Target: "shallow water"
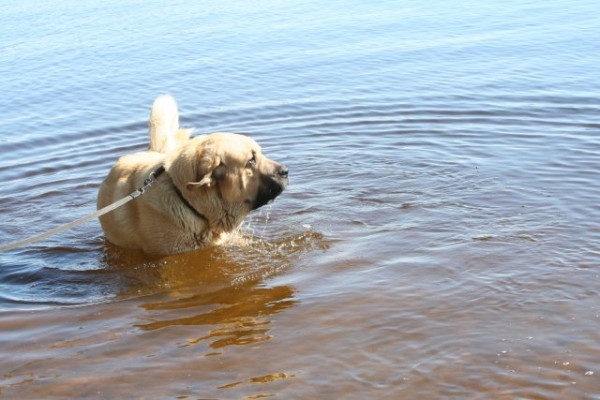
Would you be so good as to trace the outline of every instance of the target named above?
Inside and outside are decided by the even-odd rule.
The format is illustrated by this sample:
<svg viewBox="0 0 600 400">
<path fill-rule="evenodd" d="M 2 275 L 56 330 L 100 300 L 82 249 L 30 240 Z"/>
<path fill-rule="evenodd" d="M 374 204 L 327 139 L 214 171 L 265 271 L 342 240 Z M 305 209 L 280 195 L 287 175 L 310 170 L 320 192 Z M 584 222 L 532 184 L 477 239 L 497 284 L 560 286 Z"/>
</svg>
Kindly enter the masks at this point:
<svg viewBox="0 0 600 400">
<path fill-rule="evenodd" d="M 236 241 L 221 247 L 151 261 L 107 244 L 96 221 L 31 246 L 0 255 L 0 396 L 8 398 L 442 398 L 598 398 L 600 394 L 600 270 L 600 229 L 598 225 L 600 186 L 600 19 L 596 2 L 510 2 L 495 6 L 471 2 L 350 2 L 342 3 L 302 2 L 122 2 L 25 2 L 0 6 L 0 91 L 0 179 L 0 244 L 31 236 L 94 211 L 97 187 L 118 156 L 146 148 L 149 108 L 156 95 L 168 92 L 178 98 L 183 126 L 196 128 L 197 135 L 219 130 L 248 133 L 262 145 L 266 155 L 289 166 L 291 184 L 275 203 L 249 215 Z"/>
</svg>

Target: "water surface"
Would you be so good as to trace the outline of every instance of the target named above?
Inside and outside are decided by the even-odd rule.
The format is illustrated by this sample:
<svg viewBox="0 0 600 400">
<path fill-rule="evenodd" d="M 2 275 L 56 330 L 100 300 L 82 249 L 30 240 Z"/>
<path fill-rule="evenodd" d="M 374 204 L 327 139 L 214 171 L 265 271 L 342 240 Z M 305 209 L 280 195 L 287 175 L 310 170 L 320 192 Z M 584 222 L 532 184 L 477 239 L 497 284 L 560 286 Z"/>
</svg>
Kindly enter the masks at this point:
<svg viewBox="0 0 600 400">
<path fill-rule="evenodd" d="M 196 128 L 197 135 L 220 130 L 248 133 L 261 144 L 268 156 L 289 166 L 291 184 L 275 203 L 248 216 L 238 242 L 154 261 L 110 246 L 95 221 L 50 239 L 0 255 L 0 394 L 8 398 L 401 398 L 598 398 L 600 394 L 600 271 L 600 230 L 598 224 L 600 189 L 600 16 L 595 2 L 507 2 L 497 5 L 474 2 L 253 2 L 122 2 L 24 2 L 0 6 L 0 91 L 0 179 L 0 242 L 5 243 L 39 233 L 94 211 L 98 186 L 118 156 L 146 149 L 149 108 L 156 95 L 169 92 L 178 99 L 183 126 Z"/>
</svg>

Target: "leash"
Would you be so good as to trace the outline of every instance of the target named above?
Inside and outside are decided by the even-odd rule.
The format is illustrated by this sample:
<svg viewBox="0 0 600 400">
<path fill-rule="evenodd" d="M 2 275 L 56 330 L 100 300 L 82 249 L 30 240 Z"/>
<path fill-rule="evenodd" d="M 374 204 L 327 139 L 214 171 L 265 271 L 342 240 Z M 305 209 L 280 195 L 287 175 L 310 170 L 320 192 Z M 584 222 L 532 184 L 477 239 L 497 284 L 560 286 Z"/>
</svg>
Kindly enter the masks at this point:
<svg viewBox="0 0 600 400">
<path fill-rule="evenodd" d="M 13 242 L 6 245 L 0 246 L 0 253 L 23 247 L 42 240 L 67 230 L 83 224 L 93 219 L 97 218 L 118 208 L 144 194 L 147 190 L 165 170 L 163 165 L 150 173 L 149 177 L 144 181 L 144 185 L 127 196 L 95 212 L 80 218 L 74 221 L 29 238 Z"/>
</svg>

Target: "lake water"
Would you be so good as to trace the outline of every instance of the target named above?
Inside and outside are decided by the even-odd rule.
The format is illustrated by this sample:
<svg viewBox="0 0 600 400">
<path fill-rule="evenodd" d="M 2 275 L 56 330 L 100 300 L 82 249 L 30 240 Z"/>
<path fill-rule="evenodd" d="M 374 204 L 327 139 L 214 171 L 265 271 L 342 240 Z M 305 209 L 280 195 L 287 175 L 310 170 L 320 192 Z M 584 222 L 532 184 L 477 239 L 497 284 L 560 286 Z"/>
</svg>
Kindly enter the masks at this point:
<svg viewBox="0 0 600 400">
<path fill-rule="evenodd" d="M 0 398 L 355 399 L 491 398 L 502 399 L 596 399 L 600 397 L 600 7 L 596 1 L 420 2 L 414 1 L 282 2 L 137 1 L 38 2 L 27 0 L 0 5 L 0 180 L 0 244 L 38 234 L 94 211 L 98 186 L 118 156 L 146 149 L 149 107 L 156 96 L 168 92 L 178 99 L 183 124 L 201 134 L 220 130 L 248 133 L 262 145 L 266 155 L 290 167 L 290 187 L 272 204 L 248 216 L 238 240 L 224 246 L 153 261 L 106 245 L 97 220 L 28 247 L 0 254 Z"/>
</svg>

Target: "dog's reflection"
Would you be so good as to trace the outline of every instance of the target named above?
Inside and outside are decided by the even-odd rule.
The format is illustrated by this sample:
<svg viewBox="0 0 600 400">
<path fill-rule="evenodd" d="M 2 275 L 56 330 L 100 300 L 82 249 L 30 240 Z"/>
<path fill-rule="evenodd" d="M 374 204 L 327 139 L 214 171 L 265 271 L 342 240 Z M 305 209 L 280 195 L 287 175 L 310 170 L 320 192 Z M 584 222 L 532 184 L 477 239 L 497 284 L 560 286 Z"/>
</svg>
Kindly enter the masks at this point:
<svg viewBox="0 0 600 400">
<path fill-rule="evenodd" d="M 294 298 L 294 288 L 286 285 L 268 286 L 264 280 L 274 276 L 286 269 L 285 257 L 273 256 L 263 244 L 238 249 L 211 247 L 197 251 L 154 260 L 145 259 L 142 253 L 132 253 L 116 248 L 110 250 L 119 252 L 118 256 L 112 254 L 113 261 L 119 260 L 117 268 L 128 277 L 129 283 L 120 294 L 121 298 L 147 295 L 148 300 L 140 306 L 148 312 L 144 318 L 150 322 L 135 325 L 140 329 L 149 331 L 176 326 L 208 326 L 210 331 L 202 330 L 200 337 L 188 339 L 186 346 L 204 342 L 214 350 L 231 345 L 251 344 L 271 339 L 270 328 L 272 316 L 289 308 L 298 303 Z"/>
<path fill-rule="evenodd" d="M 159 313 L 167 318 L 137 326 L 145 330 L 154 330 L 176 325 L 211 325 L 215 327 L 207 334 L 188 341 L 190 345 L 206 340 L 211 348 L 216 349 L 231 345 L 238 345 L 251 344 L 271 339 L 269 334 L 272 315 L 281 312 L 297 303 L 293 298 L 294 292 L 290 286 L 260 287 L 253 283 L 246 283 L 241 286 L 223 288 L 210 293 L 204 293 L 171 301 L 144 304 L 144 308 L 150 311 L 161 310 L 171 310 L 178 314 L 185 309 L 189 311 L 189 315 L 168 319 L 169 313 Z"/>
</svg>

